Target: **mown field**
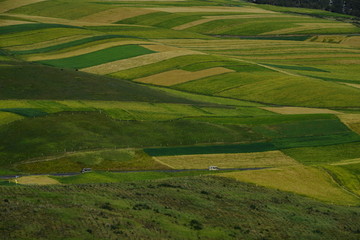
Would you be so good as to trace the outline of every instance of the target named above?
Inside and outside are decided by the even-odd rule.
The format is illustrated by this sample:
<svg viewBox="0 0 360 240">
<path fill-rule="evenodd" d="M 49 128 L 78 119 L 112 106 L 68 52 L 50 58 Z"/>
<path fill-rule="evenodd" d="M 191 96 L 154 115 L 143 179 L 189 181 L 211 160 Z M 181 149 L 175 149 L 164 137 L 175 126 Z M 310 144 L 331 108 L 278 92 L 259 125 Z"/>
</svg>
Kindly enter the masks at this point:
<svg viewBox="0 0 360 240">
<path fill-rule="evenodd" d="M 359 167 L 360 151 L 360 43 L 358 19 L 346 15 L 311 9 L 289 8 L 224 0 L 205 1 L 175 0 L 150 1 L 138 0 L 115 1 L 61 0 L 0 0 L 0 216 L 2 220 L 0 236 L 6 239 L 297 239 L 357 239 L 360 231 L 359 219 L 360 193 Z M 79 174 L 82 168 L 92 168 L 92 173 Z M 218 166 L 220 171 L 209 171 L 208 166 Z"/>
</svg>

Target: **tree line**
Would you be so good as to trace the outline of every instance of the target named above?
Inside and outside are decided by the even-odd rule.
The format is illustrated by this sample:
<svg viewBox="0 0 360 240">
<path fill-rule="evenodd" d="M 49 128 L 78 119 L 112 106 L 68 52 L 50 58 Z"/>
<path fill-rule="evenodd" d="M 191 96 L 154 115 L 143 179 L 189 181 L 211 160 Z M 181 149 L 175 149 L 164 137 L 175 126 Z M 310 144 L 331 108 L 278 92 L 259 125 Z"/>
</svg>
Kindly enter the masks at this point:
<svg viewBox="0 0 360 240">
<path fill-rule="evenodd" d="M 248 1 L 260 4 L 268 4 L 289 7 L 300 7 L 307 8 L 320 9 L 329 11 L 333 12 L 346 14 L 360 17 L 360 0 L 248 0 Z"/>
</svg>

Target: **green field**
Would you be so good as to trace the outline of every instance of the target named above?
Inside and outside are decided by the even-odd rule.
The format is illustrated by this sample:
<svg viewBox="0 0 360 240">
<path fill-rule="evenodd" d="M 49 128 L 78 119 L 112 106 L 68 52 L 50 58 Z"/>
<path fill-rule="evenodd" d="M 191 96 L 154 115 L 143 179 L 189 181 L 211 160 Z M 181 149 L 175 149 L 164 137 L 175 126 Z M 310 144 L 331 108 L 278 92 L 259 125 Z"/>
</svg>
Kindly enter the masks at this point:
<svg viewBox="0 0 360 240">
<path fill-rule="evenodd" d="M 66 68 L 77 69 L 89 67 L 109 62 L 117 60 L 124 59 L 146 54 L 153 53 L 153 51 L 147 49 L 137 45 L 123 45 L 125 46 L 120 46 L 108 48 L 103 50 L 96 51 L 91 53 L 81 55 L 68 58 L 40 61 L 42 64 L 54 66 L 62 68 Z"/>
<path fill-rule="evenodd" d="M 281 7 L 254 3 L 248 0 L 193 0 L 101 0 L 0 0 L 0 199 L 0 239 L 222 239 L 276 240 L 289 239 L 311 240 L 334 239 L 358 240 L 360 231 L 360 182 L 359 178 L 360 140 L 360 27 L 358 18 L 323 10 Z M 93 172 L 80 174 L 82 168 L 91 168 Z M 205 170 L 216 165 L 221 171 Z M 230 168 L 250 168 L 245 171 Z"/>
</svg>

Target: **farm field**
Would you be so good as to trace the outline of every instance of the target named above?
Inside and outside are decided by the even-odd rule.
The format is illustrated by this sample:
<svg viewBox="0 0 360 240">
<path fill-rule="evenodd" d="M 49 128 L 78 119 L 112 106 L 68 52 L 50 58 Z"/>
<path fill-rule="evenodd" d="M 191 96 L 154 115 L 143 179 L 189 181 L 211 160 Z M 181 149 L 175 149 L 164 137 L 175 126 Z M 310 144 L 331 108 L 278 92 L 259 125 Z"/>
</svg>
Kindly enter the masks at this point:
<svg viewBox="0 0 360 240">
<path fill-rule="evenodd" d="M 360 150 L 360 18 L 317 9 L 291 8 L 259 4 L 246 0 L 215 0 L 211 1 L 185 0 L 101 0 L 0 0 L 0 216 L 2 220 L 0 236 L 6 239 L 256 239 L 357 239 L 360 231 Z M 216 166 L 218 170 L 210 171 L 210 166 Z M 82 169 L 92 169 L 85 173 L 80 173 Z"/>
</svg>

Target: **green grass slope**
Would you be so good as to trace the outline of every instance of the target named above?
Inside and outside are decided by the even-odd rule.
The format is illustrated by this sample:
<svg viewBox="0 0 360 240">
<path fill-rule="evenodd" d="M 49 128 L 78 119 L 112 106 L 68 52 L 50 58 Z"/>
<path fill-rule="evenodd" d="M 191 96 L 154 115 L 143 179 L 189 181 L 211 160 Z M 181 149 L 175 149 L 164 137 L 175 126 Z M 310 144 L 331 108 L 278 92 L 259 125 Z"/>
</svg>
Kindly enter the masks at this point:
<svg viewBox="0 0 360 240">
<path fill-rule="evenodd" d="M 89 74 L 70 70 L 56 68 L 35 64 L 31 64 L 15 62 L 4 62 L 0 67 L 1 74 L 0 77 L 0 84 L 5 87 L 0 88 L 0 99 L 46 99 L 69 100 L 73 99 L 90 100 L 106 100 L 129 101 L 160 102 L 170 102 L 189 103 L 193 102 L 180 97 L 175 97 L 162 91 L 156 90 L 130 82 L 122 80 L 99 76 Z"/>
<path fill-rule="evenodd" d="M 183 178 L 114 184 L 92 184 L 53 186 L 0 186 L 1 199 L 0 204 L 0 217 L 5 220 L 0 231 L 2 236 L 8 239 L 130 239 L 247 239 L 344 239 L 353 240 L 358 239 L 360 209 L 326 204 L 295 195 L 223 178 L 201 176 L 203 177 L 187 177 Z"/>
</svg>

